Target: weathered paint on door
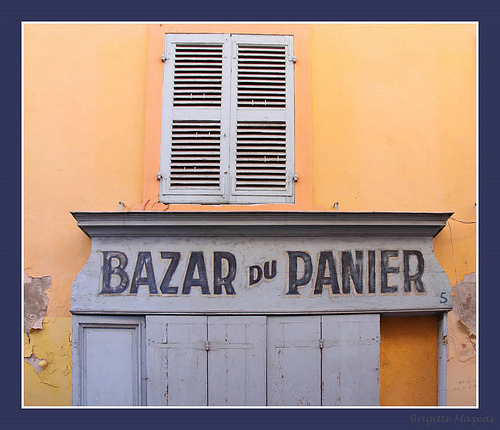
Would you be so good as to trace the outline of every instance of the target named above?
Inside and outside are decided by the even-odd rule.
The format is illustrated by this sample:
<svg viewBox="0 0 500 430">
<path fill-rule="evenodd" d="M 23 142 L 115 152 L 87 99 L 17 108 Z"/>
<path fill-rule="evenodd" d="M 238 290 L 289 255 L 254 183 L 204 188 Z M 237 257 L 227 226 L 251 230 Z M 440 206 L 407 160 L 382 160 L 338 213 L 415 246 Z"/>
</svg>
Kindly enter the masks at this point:
<svg viewBox="0 0 500 430">
<path fill-rule="evenodd" d="M 143 339 L 144 321 L 142 317 L 92 316 L 83 315 L 73 317 L 73 401 L 74 405 L 95 406 L 139 406 L 145 404 L 144 375 L 144 346 Z"/>
<path fill-rule="evenodd" d="M 268 317 L 268 405 L 305 405 L 309 406 L 350 405 L 379 405 L 380 334 L 379 315 L 340 315 L 273 317 Z"/>
<path fill-rule="evenodd" d="M 271 316 L 147 316 L 148 360 L 148 404 L 178 406 L 240 406 L 249 405 L 290 406 L 379 405 L 379 382 L 380 342 L 379 315 Z"/>
<path fill-rule="evenodd" d="M 295 405 L 316 406 L 321 404 L 321 359 L 319 346 L 320 332 L 320 316 L 291 316 L 289 317 L 268 317 L 267 336 L 268 368 L 268 405 L 274 406 Z"/>
<path fill-rule="evenodd" d="M 148 360 L 148 405 L 190 406 L 223 405 L 266 405 L 265 386 L 266 362 L 265 339 L 266 319 L 262 316 L 245 317 L 241 316 L 213 317 L 199 316 L 147 316 Z"/>
<path fill-rule="evenodd" d="M 207 338 L 207 316 L 146 316 L 147 333 L 148 405 L 190 406 L 207 405 L 207 354 L 206 350 Z"/>
<path fill-rule="evenodd" d="M 218 405 L 229 406 L 252 405 L 266 405 L 266 351 L 265 347 L 266 327 L 266 316 L 221 316 L 208 318 L 208 337 L 209 341 L 208 362 L 208 404 L 212 406 Z"/>
<path fill-rule="evenodd" d="M 322 324 L 322 405 L 360 405 L 379 405 L 380 401 L 379 376 L 380 362 L 380 318 L 378 314 L 372 315 L 325 315 L 321 316 Z"/>
</svg>

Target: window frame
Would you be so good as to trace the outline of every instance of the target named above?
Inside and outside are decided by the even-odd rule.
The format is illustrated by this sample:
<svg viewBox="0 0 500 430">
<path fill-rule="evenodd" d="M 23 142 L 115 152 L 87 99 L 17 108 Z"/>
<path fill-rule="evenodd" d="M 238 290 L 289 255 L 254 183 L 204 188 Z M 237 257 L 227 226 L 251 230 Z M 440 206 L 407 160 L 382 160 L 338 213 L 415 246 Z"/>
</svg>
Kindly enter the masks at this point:
<svg viewBox="0 0 500 430">
<path fill-rule="evenodd" d="M 294 65 L 295 61 L 292 35 L 279 35 L 220 33 L 191 34 L 187 33 L 166 33 L 164 39 L 164 64 L 161 127 L 161 146 L 159 180 L 159 201 L 163 203 L 240 204 L 272 204 L 295 203 L 295 140 Z M 170 164 L 172 145 L 172 121 L 182 118 L 183 108 L 173 107 L 174 73 L 173 61 L 176 43 L 223 43 L 223 48 L 221 106 L 197 108 L 196 118 L 200 120 L 220 120 L 220 153 L 219 188 L 173 188 L 170 184 Z M 240 118 L 249 121 L 269 121 L 278 118 L 285 123 L 286 131 L 285 189 L 262 188 L 244 189 L 236 189 L 236 144 L 237 122 Z M 285 46 L 285 80 L 286 108 L 237 108 L 237 47 L 239 43 L 244 44 Z"/>
</svg>

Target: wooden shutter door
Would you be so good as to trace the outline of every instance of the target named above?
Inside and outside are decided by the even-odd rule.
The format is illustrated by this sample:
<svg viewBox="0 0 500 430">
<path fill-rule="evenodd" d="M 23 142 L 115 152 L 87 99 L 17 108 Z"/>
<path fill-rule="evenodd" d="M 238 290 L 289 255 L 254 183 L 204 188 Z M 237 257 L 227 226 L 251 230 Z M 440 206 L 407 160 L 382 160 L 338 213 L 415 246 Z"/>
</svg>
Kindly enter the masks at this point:
<svg viewBox="0 0 500 430">
<path fill-rule="evenodd" d="M 240 35 L 232 35 L 231 116 L 231 152 L 230 156 L 231 178 L 231 200 L 236 203 L 255 202 L 293 202 L 294 105 L 293 94 L 293 40 L 292 36 Z"/>
<path fill-rule="evenodd" d="M 229 151 L 229 124 L 230 44 L 228 35 L 220 34 L 167 34 L 165 40 L 165 56 L 162 117 L 162 148 L 160 166 L 161 182 L 160 195 L 163 202 L 189 203 L 200 202 L 218 203 L 227 201 L 227 170 Z"/>
<path fill-rule="evenodd" d="M 218 316 L 208 318 L 208 336 L 210 348 L 208 355 L 208 404 L 216 406 L 266 405 L 266 316 Z"/>
<path fill-rule="evenodd" d="M 319 345 L 320 333 L 320 316 L 299 316 L 295 317 L 281 316 L 279 317 L 268 317 L 267 343 L 268 363 L 268 405 L 273 406 L 283 405 L 288 406 L 321 406 L 321 358 Z"/>
<path fill-rule="evenodd" d="M 148 379 L 148 405 L 187 406 L 207 406 L 207 316 L 146 316 L 148 358 L 147 359 Z"/>
<path fill-rule="evenodd" d="M 380 320 L 379 315 L 366 315 L 359 314 L 355 315 L 322 315 L 322 398 L 322 405 L 337 405 L 352 406 L 379 405 L 380 399 L 379 375 L 380 361 Z"/>
<path fill-rule="evenodd" d="M 79 406 L 139 406 L 145 404 L 145 386 L 144 381 L 145 375 L 143 346 L 144 320 L 140 317 L 91 316 L 83 315 L 74 315 L 73 323 L 73 404 Z"/>
</svg>

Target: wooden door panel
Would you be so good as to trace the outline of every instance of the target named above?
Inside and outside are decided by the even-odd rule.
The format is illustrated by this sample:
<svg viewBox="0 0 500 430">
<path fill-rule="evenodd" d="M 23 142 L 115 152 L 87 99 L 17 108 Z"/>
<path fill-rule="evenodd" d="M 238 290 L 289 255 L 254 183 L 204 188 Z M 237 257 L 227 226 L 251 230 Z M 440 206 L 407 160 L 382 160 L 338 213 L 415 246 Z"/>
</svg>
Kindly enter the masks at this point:
<svg viewBox="0 0 500 430">
<path fill-rule="evenodd" d="M 268 405 L 273 406 L 281 405 L 286 406 L 321 406 L 321 361 L 319 345 L 320 333 L 320 316 L 284 316 L 282 317 L 268 317 L 267 334 L 268 374 L 268 385 L 267 389 L 268 399 Z"/>
<path fill-rule="evenodd" d="M 266 405 L 266 316 L 222 316 L 208 318 L 208 337 L 210 345 L 208 356 L 208 404 L 220 406 L 261 405 Z"/>
<path fill-rule="evenodd" d="M 379 323 L 379 315 L 322 315 L 322 365 L 323 369 L 322 400 L 323 406 L 334 405 L 352 406 L 373 405 L 379 405 L 380 332 Z"/>
<path fill-rule="evenodd" d="M 207 316 L 148 316 L 146 321 L 147 327 L 148 357 L 148 405 L 183 406 L 207 406 Z"/>
</svg>

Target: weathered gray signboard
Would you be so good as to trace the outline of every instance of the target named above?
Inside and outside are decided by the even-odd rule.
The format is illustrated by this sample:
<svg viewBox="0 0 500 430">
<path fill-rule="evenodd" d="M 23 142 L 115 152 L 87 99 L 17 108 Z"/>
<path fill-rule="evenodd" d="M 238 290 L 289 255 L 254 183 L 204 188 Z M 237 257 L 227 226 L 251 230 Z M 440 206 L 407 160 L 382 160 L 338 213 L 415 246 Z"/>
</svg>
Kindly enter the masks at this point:
<svg viewBox="0 0 500 430">
<path fill-rule="evenodd" d="M 75 280 L 72 292 L 72 312 L 104 314 L 305 314 L 446 311 L 452 308 L 450 282 L 433 254 L 432 239 L 444 226 L 450 213 L 385 213 L 251 212 L 148 212 L 100 213 L 80 212 L 73 214 L 79 225 L 92 239 L 92 248 L 88 261 Z"/>
</svg>

